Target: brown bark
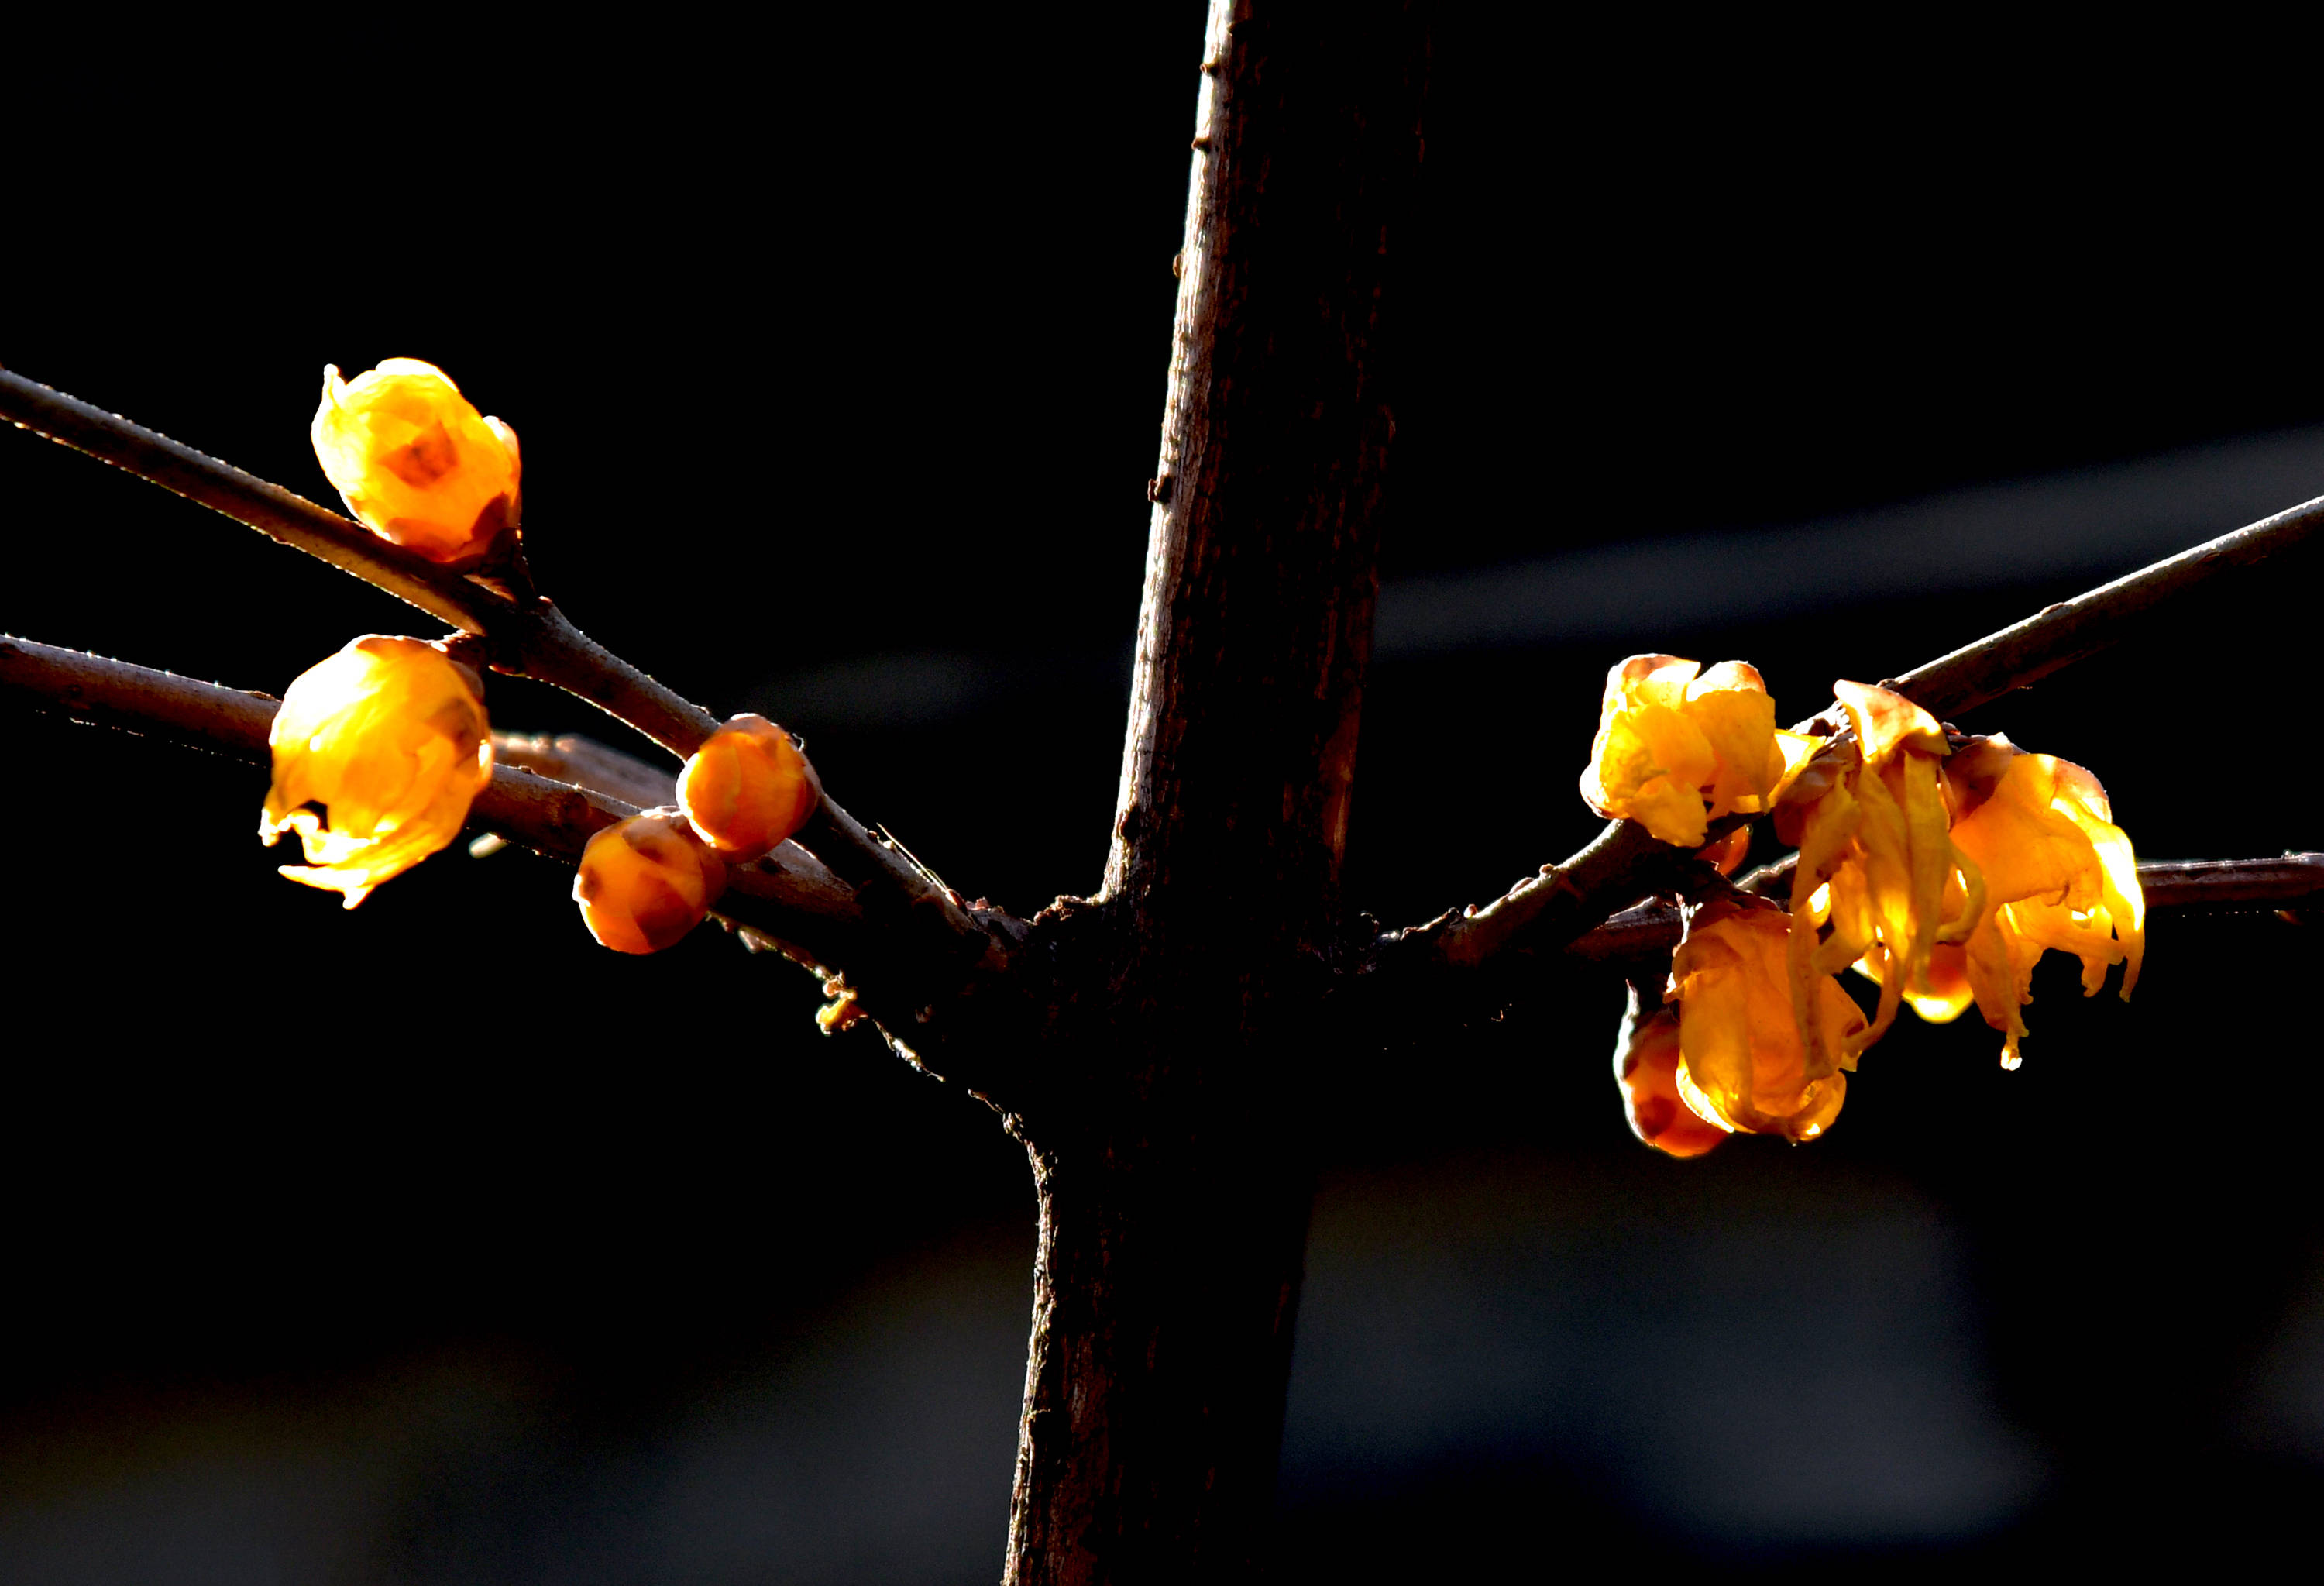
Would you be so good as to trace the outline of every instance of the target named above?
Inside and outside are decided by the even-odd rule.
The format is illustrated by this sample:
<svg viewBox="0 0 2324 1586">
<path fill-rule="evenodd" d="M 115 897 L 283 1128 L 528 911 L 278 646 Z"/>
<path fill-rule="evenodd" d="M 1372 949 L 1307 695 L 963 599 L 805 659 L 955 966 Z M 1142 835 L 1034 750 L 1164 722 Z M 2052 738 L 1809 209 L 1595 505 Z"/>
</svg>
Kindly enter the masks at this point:
<svg viewBox="0 0 2324 1586">
<path fill-rule="evenodd" d="M 1045 1082 L 1011 1120 L 1032 1156 L 1040 1201 L 1040 1256 L 1008 1569 L 1012 1582 L 1179 1581 L 1240 1576 L 1258 1555 L 1271 1499 L 1310 1190 L 1296 1087 L 1333 1055 L 1318 1014 L 1341 936 L 1338 888 L 1375 594 L 1382 473 L 1392 432 L 1381 358 L 1392 266 L 1417 165 L 1427 32 L 1415 8 L 1395 3 L 1304 9 L 1247 0 L 1213 5 L 1206 51 L 1176 335 L 1121 788 L 1104 890 L 1044 917 L 1064 985 Z"/>
</svg>

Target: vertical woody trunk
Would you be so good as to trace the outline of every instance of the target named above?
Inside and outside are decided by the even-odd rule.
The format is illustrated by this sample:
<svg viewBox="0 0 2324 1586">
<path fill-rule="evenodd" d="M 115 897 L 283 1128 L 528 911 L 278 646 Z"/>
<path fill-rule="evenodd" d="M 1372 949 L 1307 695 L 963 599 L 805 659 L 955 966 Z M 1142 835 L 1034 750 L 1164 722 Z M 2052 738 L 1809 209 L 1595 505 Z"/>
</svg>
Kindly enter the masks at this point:
<svg viewBox="0 0 2324 1586">
<path fill-rule="evenodd" d="M 1325 997 L 1344 938 L 1338 890 L 1377 584 L 1382 476 L 1393 426 L 1385 394 L 1382 328 L 1417 165 L 1428 36 L 1416 7 L 1391 3 L 1300 5 L 1218 0 L 1210 16 L 1137 661 L 1114 837 L 1101 894 L 1044 917 L 1064 995 L 1039 1093 L 1011 1119 L 1034 1160 L 1041 1243 L 1007 1572 L 1019 1584 L 1233 1579 L 1257 1558 L 1272 1496 L 1311 1186 L 1303 1090 L 1325 1083 L 1335 1056 Z"/>
</svg>

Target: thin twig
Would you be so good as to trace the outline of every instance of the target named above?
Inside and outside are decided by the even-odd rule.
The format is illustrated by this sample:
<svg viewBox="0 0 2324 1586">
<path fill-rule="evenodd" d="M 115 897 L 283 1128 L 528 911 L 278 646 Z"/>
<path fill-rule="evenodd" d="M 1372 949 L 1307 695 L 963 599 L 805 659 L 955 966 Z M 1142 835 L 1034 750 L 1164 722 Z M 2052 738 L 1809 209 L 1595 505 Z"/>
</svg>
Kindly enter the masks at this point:
<svg viewBox="0 0 2324 1586">
<path fill-rule="evenodd" d="M 2324 497 L 2319 497 L 2158 562 L 2041 612 L 1905 674 L 1895 681 L 1896 690 L 1940 717 L 1957 716 L 2109 647 L 2133 632 L 2135 622 L 2218 576 L 2245 569 L 2310 539 L 2324 523 Z"/>
<path fill-rule="evenodd" d="M 125 419 L 0 368 L 0 417 L 200 503 L 356 576 L 464 631 L 482 635 L 492 669 L 550 683 L 599 706 L 683 759 L 721 724 L 716 718 L 591 640 L 545 598 L 520 600 L 394 546 L 339 514 Z M 832 868 L 860 885 L 877 884 L 912 904 L 931 901 L 948 929 L 964 938 L 982 934 L 976 921 L 907 858 L 872 835 L 826 795 L 805 838 Z"/>
</svg>

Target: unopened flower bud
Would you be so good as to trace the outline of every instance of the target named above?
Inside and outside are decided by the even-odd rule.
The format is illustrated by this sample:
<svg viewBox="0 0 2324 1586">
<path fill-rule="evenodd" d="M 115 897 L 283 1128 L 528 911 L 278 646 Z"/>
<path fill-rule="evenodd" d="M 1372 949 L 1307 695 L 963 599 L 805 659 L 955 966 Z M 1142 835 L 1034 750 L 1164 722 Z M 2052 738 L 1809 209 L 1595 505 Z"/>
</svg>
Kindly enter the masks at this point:
<svg viewBox="0 0 2324 1586">
<path fill-rule="evenodd" d="M 354 516 L 382 537 L 438 563 L 458 564 L 482 557 L 503 529 L 519 521 L 520 460 L 516 433 L 499 419 L 482 416 L 439 369 L 420 360 L 396 358 L 346 383 L 335 366 L 326 368 L 322 400 L 311 426 L 312 443 L 321 466 Z"/>
<path fill-rule="evenodd" d="M 281 872 L 300 883 L 344 892 L 346 908 L 355 907 L 373 889 L 447 845 L 461 830 L 475 796 L 490 781 L 493 749 L 478 678 L 429 643 L 408 638 L 365 635 L 301 675 L 288 689 L 270 731 L 272 776 L 259 834 L 271 846 L 284 831 L 297 830 L 309 868 L 284 866 Z"/>
<path fill-rule="evenodd" d="M 676 809 L 659 809 L 634 816 L 596 833 L 584 849 L 573 893 L 588 930 L 600 944 L 619 952 L 643 955 L 673 946 L 704 919 L 727 883 L 724 864 L 691 832 L 684 816 Z"/>
<path fill-rule="evenodd" d="M 745 713 L 733 717 L 687 760 L 678 781 L 678 799 L 695 832 L 726 857 L 747 861 L 764 855 L 800 829 L 818 803 L 818 792 L 806 760 L 785 732 L 761 716 Z"/>
</svg>

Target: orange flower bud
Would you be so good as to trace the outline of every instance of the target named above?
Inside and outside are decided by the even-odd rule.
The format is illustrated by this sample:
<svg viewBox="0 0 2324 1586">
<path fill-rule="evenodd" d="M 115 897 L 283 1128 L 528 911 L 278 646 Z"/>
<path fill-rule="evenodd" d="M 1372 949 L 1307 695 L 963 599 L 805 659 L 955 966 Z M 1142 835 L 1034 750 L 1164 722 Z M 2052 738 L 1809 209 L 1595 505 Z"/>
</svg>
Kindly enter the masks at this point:
<svg viewBox="0 0 2324 1586">
<path fill-rule="evenodd" d="M 733 717 L 687 760 L 678 781 L 678 800 L 696 834 L 725 857 L 747 861 L 764 855 L 800 829 L 817 805 L 819 791 L 806 760 L 785 732 L 761 716 L 746 713 Z"/>
<path fill-rule="evenodd" d="M 1609 670 L 1591 763 L 1580 780 L 1583 798 L 1594 811 L 1610 818 L 1637 818 L 1660 841 L 1692 849 L 1705 845 L 1708 822 L 1736 811 L 1757 813 L 1784 775 L 1787 756 L 1778 745 L 1774 705 L 1757 671 L 1743 662 L 1723 662 L 1698 677 L 1699 663 L 1662 654 L 1632 657 Z"/>
<path fill-rule="evenodd" d="M 1623 1093 L 1627 1118 L 1635 1135 L 1644 1143 L 1682 1159 L 1703 1154 L 1720 1143 L 1730 1130 L 1723 1123 L 1700 1117 L 1681 1100 L 1676 1078 L 1681 1058 L 1680 1020 L 1676 1010 L 1660 1006 L 1646 1012 L 1634 986 L 1613 1058 L 1614 1074 Z"/>
<path fill-rule="evenodd" d="M 438 563 L 456 564 L 480 558 L 504 528 L 519 521 L 520 460 L 516 433 L 497 418 L 483 417 L 439 369 L 420 360 L 392 358 L 346 383 L 335 365 L 326 368 L 322 400 L 310 428 L 313 446 L 324 472 L 355 517 L 378 534 Z"/>
<path fill-rule="evenodd" d="M 725 865 L 690 830 L 683 816 L 673 808 L 635 815 L 594 834 L 584 849 L 573 893 L 588 930 L 601 945 L 620 952 L 641 955 L 672 946 L 702 921 L 726 885 Z"/>
<path fill-rule="evenodd" d="M 479 678 L 433 645 L 412 639 L 368 634 L 301 675 L 288 689 L 270 731 L 272 774 L 259 834 L 271 846 L 285 830 L 297 830 L 309 867 L 281 866 L 281 874 L 304 884 L 343 892 L 346 908 L 358 906 L 370 890 L 448 844 L 464 825 L 471 802 L 491 777 L 492 748 Z"/>
</svg>

